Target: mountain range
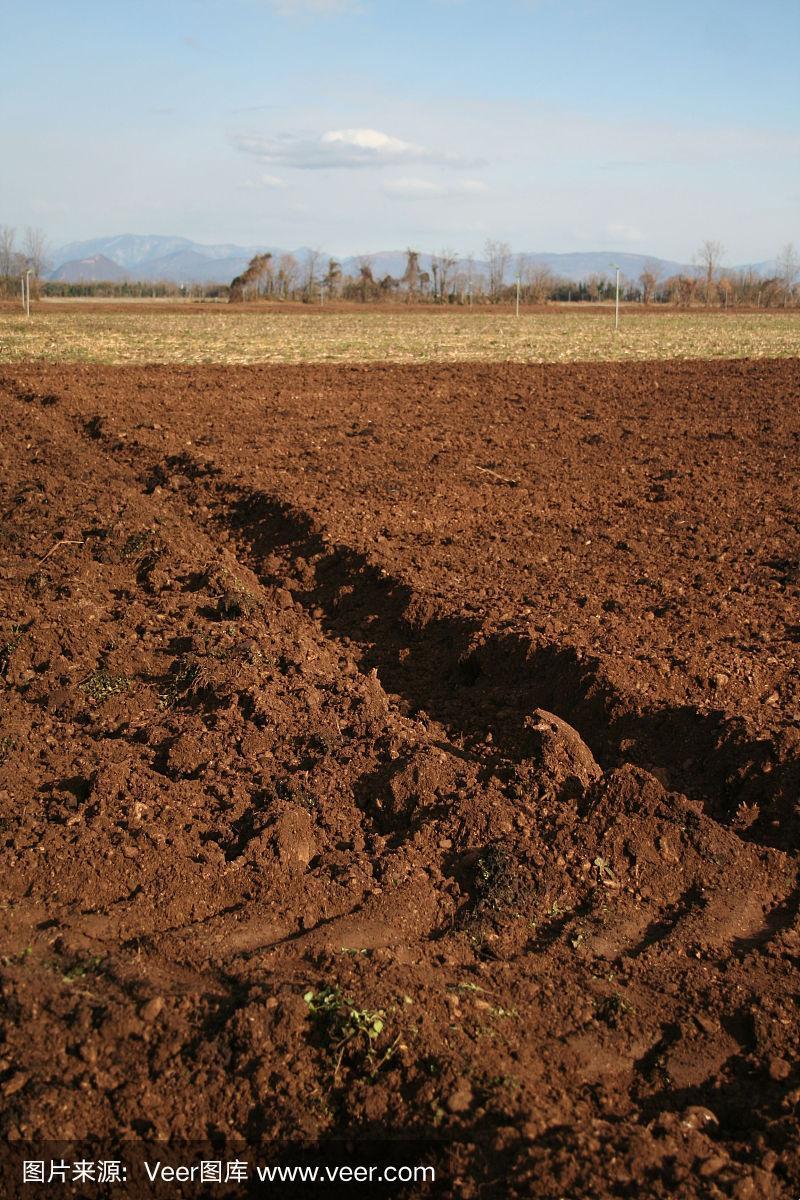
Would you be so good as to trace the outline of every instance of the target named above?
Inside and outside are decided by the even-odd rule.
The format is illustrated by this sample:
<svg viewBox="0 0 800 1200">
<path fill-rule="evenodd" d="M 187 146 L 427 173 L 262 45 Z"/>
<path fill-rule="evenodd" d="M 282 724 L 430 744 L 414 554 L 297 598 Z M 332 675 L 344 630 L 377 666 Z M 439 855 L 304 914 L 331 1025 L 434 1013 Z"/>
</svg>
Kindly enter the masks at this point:
<svg viewBox="0 0 800 1200">
<path fill-rule="evenodd" d="M 270 252 L 277 258 L 286 251 L 282 248 L 268 245 L 242 246 L 230 243 L 207 245 L 176 236 L 124 234 L 68 244 L 51 251 L 49 279 L 66 282 L 133 281 L 169 281 L 177 284 L 226 283 L 242 272 L 254 254 Z M 569 253 L 529 252 L 525 256 L 529 263 L 547 268 L 559 277 L 577 282 L 593 275 L 612 276 L 616 264 L 626 277 L 635 281 L 648 264 L 662 278 L 679 273 L 697 274 L 698 266 L 644 254 L 608 251 L 590 251 Z M 362 262 L 367 259 L 376 278 L 403 276 L 406 262 L 405 251 L 393 250 L 362 256 L 353 255 L 340 260 L 345 275 L 357 275 Z M 745 266 L 760 274 L 771 274 L 775 264 L 767 261 Z M 290 251 L 300 263 L 310 254 L 308 248 L 301 247 Z M 431 255 L 420 254 L 420 269 L 430 271 Z M 475 272 L 485 272 L 488 264 L 480 259 L 473 259 Z M 514 278 L 517 258 L 513 255 L 506 276 Z"/>
</svg>

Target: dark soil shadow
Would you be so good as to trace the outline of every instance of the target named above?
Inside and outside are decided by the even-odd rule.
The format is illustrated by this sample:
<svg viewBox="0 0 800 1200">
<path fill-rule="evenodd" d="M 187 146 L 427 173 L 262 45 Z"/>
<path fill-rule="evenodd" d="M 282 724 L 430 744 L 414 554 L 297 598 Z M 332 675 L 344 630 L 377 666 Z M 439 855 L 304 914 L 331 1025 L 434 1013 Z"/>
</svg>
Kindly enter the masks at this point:
<svg viewBox="0 0 800 1200">
<path fill-rule="evenodd" d="M 223 509 L 218 520 L 235 535 L 249 566 L 267 582 L 276 582 L 260 563 L 274 554 L 309 565 L 314 581 L 292 590 L 295 600 L 319 615 L 325 631 L 357 643 L 364 672 L 376 669 L 384 690 L 405 698 L 414 710 L 425 712 L 465 739 L 484 743 L 491 733 L 492 755 L 515 763 L 530 754 L 525 720 L 536 707 L 546 708 L 574 726 L 605 769 L 628 762 L 645 769 L 666 771 L 669 787 L 702 801 L 707 812 L 721 823 L 733 823 L 744 805 L 756 814 L 747 827 L 737 830 L 744 839 L 788 850 L 797 842 L 800 765 L 796 760 L 779 761 L 773 743 L 750 736 L 743 722 L 719 712 L 703 713 L 690 706 L 638 709 L 605 678 L 598 660 L 566 645 L 538 644 L 516 633 L 495 632 L 486 636 L 478 619 L 442 614 L 432 603 L 349 547 L 329 546 L 310 516 L 264 493 L 220 487 Z"/>
</svg>

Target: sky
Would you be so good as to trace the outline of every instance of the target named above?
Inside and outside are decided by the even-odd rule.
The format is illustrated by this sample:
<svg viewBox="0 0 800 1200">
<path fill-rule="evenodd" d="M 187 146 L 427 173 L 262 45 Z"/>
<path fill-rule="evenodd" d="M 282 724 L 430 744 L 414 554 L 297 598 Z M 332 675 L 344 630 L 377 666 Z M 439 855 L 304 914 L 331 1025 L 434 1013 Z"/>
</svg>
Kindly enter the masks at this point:
<svg viewBox="0 0 800 1200">
<path fill-rule="evenodd" d="M 689 262 L 705 238 L 721 241 L 731 264 L 771 259 L 790 240 L 800 245 L 800 4 L 791 0 L 419 0 L 45 0 L 5 5 L 0 83 L 0 224 L 41 227 L 52 245 L 118 233 L 173 234 L 203 242 L 319 248 L 338 255 L 414 247 L 480 256 L 487 239 L 505 240 L 518 251 L 628 250 Z"/>
</svg>

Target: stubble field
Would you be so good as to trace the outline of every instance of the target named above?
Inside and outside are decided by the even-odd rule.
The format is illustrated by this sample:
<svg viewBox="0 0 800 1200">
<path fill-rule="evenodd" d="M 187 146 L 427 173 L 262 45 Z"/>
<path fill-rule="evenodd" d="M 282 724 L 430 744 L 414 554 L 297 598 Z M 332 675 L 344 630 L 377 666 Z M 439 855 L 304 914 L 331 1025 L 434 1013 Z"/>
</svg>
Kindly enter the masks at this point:
<svg viewBox="0 0 800 1200">
<path fill-rule="evenodd" d="M 39 304 L 29 320 L 9 307 L 0 312 L 0 361 L 196 364 L 229 363 L 501 361 L 537 362 L 794 357 L 800 356 L 800 313 L 752 313 L 633 311 L 624 313 L 619 333 L 614 330 L 613 309 L 524 311 L 518 319 L 510 312 L 399 308 L 348 312 L 293 307 L 288 311 L 232 311 L 223 305 L 123 305 Z"/>
<path fill-rule="evenodd" d="M 800 828 L 800 475 L 800 370 L 793 319 L 659 318 L 620 336 L 656 339 L 667 358 L 675 329 L 698 330 L 763 361 L 158 366 L 24 363 L 15 357 L 73 353 L 54 316 L 5 352 L 0 374 L 0 688 L 0 819 L 2 823 L 2 1136 L 6 1139 L 181 1140 L 302 1157 L 348 1137 L 350 1162 L 391 1132 L 395 1162 L 432 1155 L 440 1181 L 385 1194 L 464 1197 L 790 1197 L 800 1193 L 797 1142 L 800 924 L 796 853 Z M 199 355 L 205 329 L 217 329 L 214 354 L 257 353 L 271 318 L 185 316 L 179 332 L 146 316 L 147 337 L 125 353 Z M 460 354 L 453 326 L 410 317 L 387 344 L 413 357 L 436 332 L 439 359 Z M 468 357 L 533 355 L 510 317 L 471 340 Z M 578 330 L 601 343 L 596 327 L 557 317 L 539 357 L 579 356 Z M 361 319 L 336 326 L 329 353 L 373 356 L 343 345 L 367 336 Z M 283 356 L 322 344 L 299 317 Z M 122 362 L 120 344 L 86 343 L 85 352 Z"/>
</svg>

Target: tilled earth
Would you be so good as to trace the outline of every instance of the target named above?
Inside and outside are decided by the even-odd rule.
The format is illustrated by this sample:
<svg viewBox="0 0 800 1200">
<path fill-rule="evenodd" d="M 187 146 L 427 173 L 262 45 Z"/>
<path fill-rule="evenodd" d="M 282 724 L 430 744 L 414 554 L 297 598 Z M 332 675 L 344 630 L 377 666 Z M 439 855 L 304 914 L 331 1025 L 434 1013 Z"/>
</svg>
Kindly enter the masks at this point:
<svg viewBox="0 0 800 1200">
<path fill-rule="evenodd" d="M 146 1139 L 277 1147 L 392 1134 L 433 1143 L 442 1196 L 790 1197 L 798 1195 L 798 912 L 800 545 L 798 480 L 800 368 L 791 362 L 569 367 L 16 368 L 0 379 L 0 801 L 3 1041 L 0 1045 L 1 1136 L 14 1142 Z"/>
</svg>

